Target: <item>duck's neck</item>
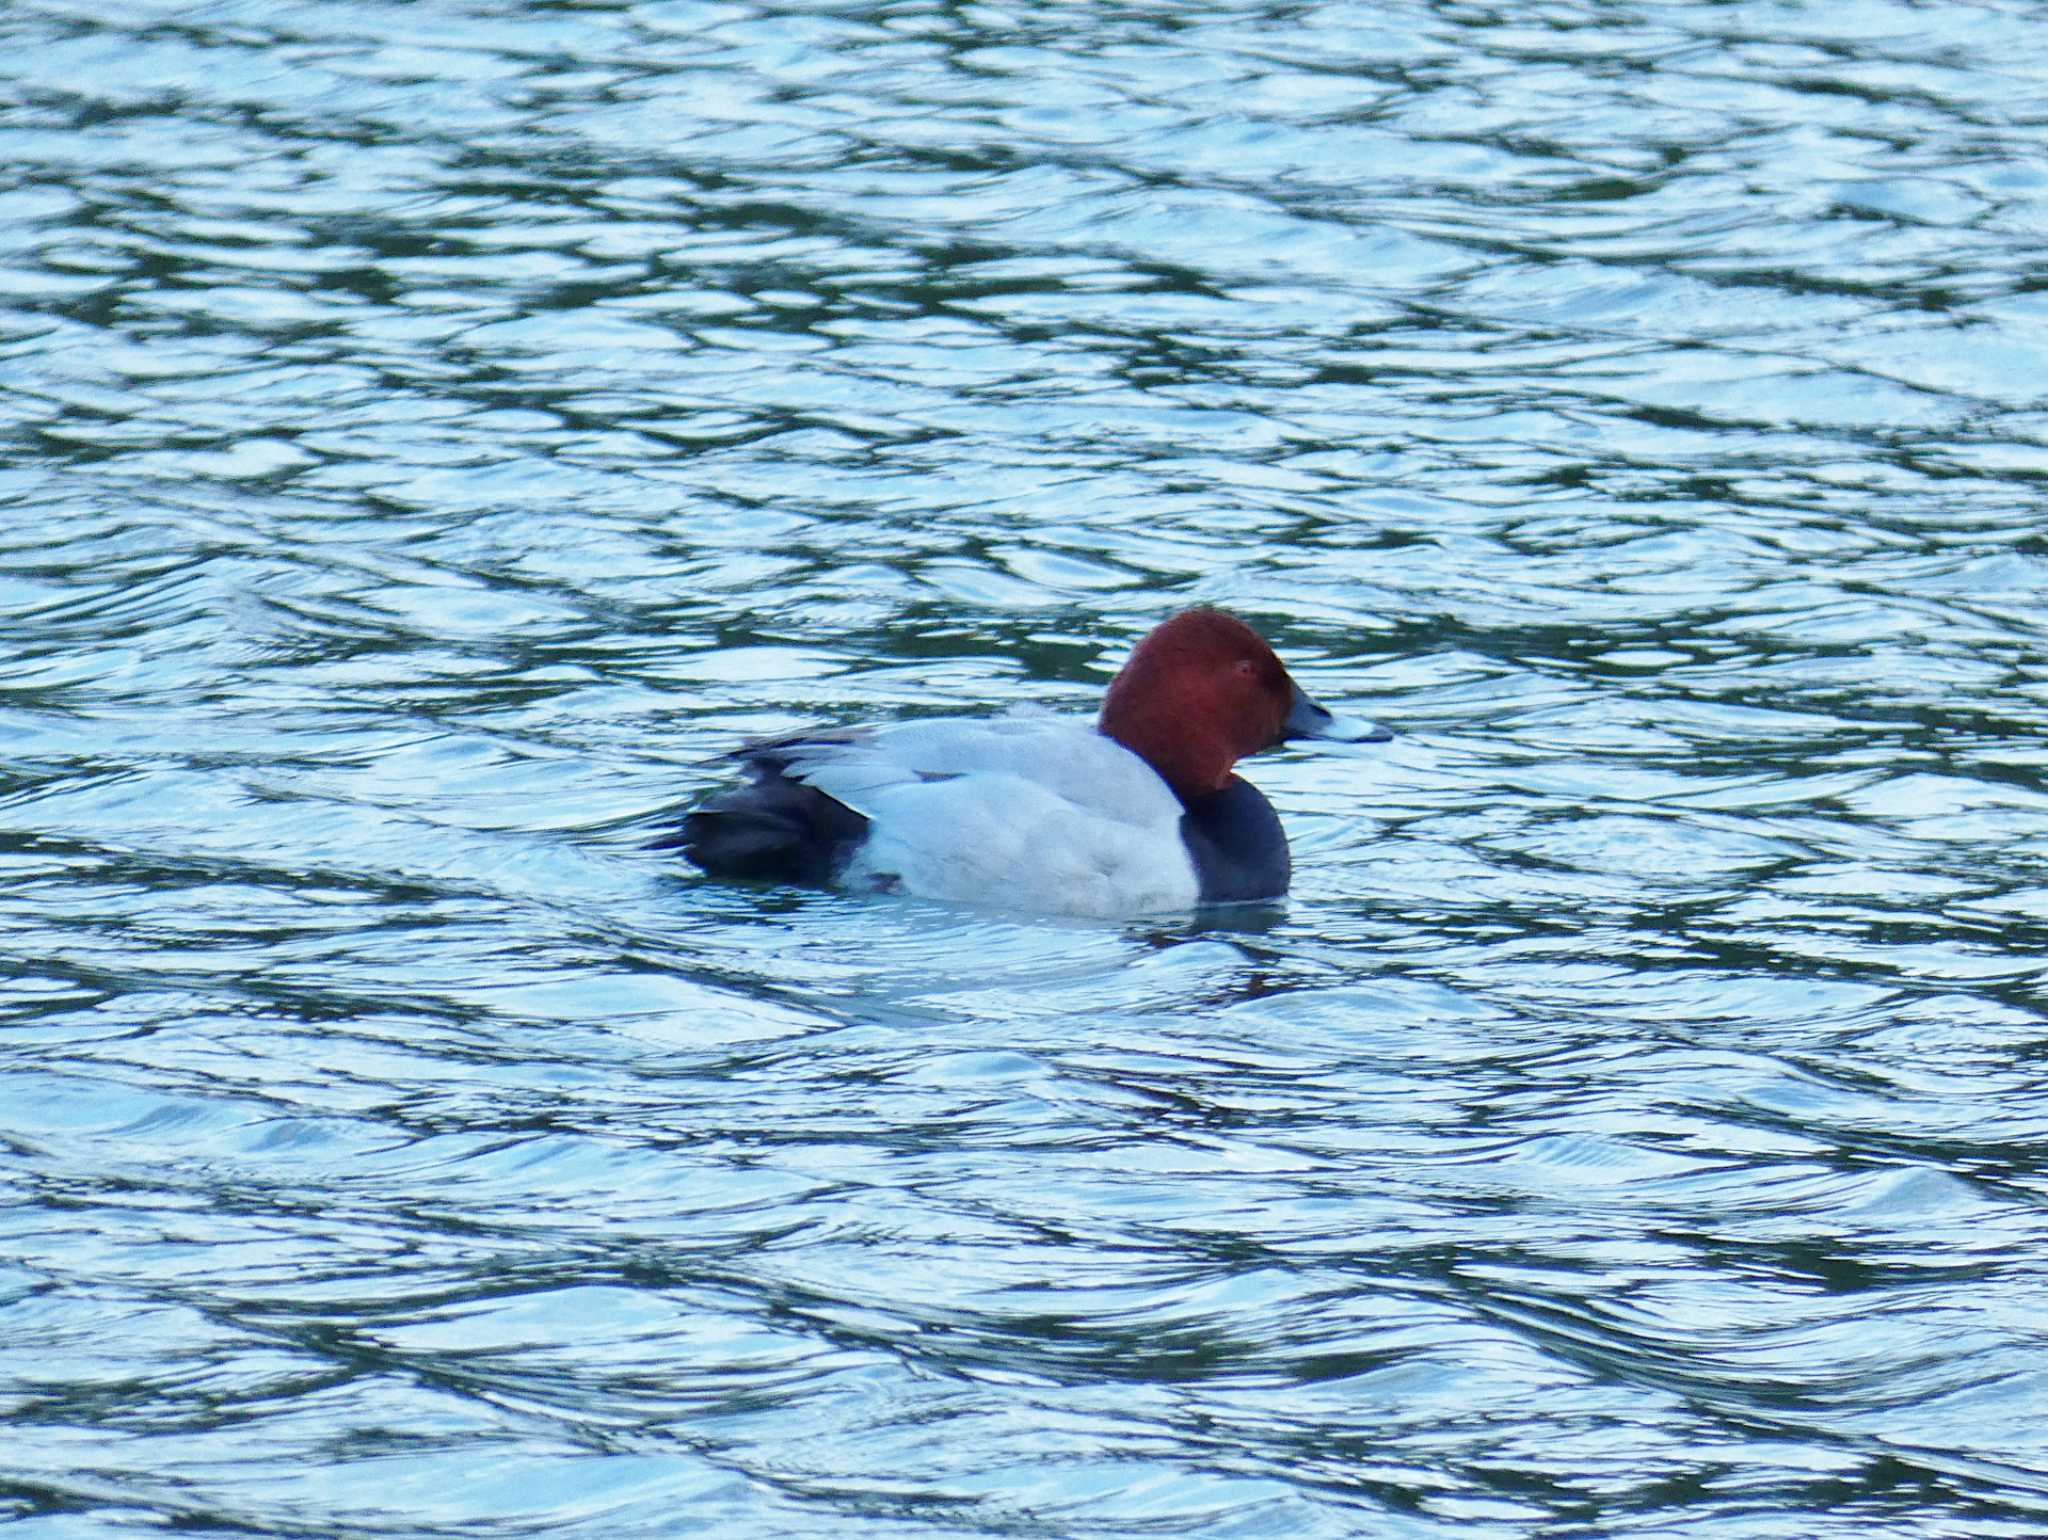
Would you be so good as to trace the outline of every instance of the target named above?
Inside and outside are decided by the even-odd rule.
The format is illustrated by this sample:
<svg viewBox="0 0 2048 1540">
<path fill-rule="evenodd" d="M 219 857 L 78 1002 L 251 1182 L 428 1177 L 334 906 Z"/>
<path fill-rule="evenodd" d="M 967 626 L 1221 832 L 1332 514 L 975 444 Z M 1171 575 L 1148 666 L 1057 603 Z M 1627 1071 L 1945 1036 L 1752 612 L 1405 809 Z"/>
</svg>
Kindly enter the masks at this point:
<svg viewBox="0 0 2048 1540">
<path fill-rule="evenodd" d="M 1114 683 L 1098 720 L 1098 730 L 1147 762 L 1186 805 L 1222 790 L 1231 779 L 1236 756 L 1227 734 L 1190 703 L 1176 701 L 1172 692 L 1155 691 L 1144 695 L 1120 694 Z"/>
</svg>

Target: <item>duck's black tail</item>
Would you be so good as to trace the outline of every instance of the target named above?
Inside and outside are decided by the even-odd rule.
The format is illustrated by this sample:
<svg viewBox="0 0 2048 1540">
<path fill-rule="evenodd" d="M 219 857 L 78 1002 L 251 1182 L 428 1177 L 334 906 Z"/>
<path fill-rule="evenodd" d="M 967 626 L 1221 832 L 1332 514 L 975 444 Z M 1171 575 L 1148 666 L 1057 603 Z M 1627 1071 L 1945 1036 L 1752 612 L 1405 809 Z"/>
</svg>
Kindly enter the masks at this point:
<svg viewBox="0 0 2048 1540">
<path fill-rule="evenodd" d="M 820 886 L 829 885 L 867 833 L 868 819 L 813 787 L 788 778 L 777 767 L 756 763 L 756 780 L 718 794 L 684 817 L 680 826 L 651 842 L 651 849 L 677 849 L 706 872 L 721 877 Z"/>
</svg>

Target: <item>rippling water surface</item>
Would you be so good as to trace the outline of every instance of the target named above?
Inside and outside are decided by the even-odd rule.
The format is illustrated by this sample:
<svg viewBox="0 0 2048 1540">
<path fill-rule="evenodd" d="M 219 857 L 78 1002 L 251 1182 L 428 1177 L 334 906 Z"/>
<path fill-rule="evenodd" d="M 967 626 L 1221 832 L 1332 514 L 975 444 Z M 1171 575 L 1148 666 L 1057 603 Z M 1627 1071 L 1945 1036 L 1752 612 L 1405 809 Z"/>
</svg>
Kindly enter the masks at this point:
<svg viewBox="0 0 2048 1540">
<path fill-rule="evenodd" d="M 0 13 L 0 1044 L 0 1519 L 23 1535 L 1132 1536 L 2028 1536 L 2048 1532 L 2048 629 L 2047 32 L 2029 4 L 815 4 L 19 0 Z M 643 843 L 737 737 L 808 722 L 1035 702 L 1085 710 L 1137 634 L 1197 599 L 1258 621 L 1313 690 L 1398 726 L 1396 744 L 1258 763 L 1296 844 L 1297 894 L 1256 924 L 1083 924 L 703 883 Z"/>
</svg>

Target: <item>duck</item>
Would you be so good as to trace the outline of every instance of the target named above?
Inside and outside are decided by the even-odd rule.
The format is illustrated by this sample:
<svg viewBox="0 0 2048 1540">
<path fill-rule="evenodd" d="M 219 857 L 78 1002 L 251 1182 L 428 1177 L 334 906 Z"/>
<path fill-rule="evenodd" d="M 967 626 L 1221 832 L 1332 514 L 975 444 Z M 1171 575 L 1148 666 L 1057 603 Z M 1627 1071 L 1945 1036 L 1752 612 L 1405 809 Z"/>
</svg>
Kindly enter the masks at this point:
<svg viewBox="0 0 2048 1540">
<path fill-rule="evenodd" d="M 1290 888 L 1292 865 L 1285 832 L 1268 798 L 1233 769 L 1240 759 L 1297 739 L 1384 742 L 1393 735 L 1373 722 L 1337 715 L 1304 693 L 1269 644 L 1246 622 L 1217 608 L 1197 607 L 1174 614 L 1145 635 L 1110 683 L 1094 721 L 1041 711 L 822 728 L 749 741 L 716 758 L 740 766 L 745 779 L 711 794 L 655 845 L 677 850 L 711 877 L 912 896 L 975 907 L 1095 917 L 1130 917 L 1279 899 Z"/>
</svg>

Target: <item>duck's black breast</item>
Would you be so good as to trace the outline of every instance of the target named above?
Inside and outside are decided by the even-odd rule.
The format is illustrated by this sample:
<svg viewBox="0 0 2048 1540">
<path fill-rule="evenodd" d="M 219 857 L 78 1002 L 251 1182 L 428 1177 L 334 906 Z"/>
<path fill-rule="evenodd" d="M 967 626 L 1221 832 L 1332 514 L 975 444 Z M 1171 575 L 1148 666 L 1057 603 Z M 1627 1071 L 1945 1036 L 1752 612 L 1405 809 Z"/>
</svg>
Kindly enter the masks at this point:
<svg viewBox="0 0 2048 1540">
<path fill-rule="evenodd" d="M 1199 898 L 1202 903 L 1239 902 L 1279 897 L 1287 892 L 1291 876 L 1291 863 L 1284 831 L 1270 803 L 1256 787 L 1234 775 L 1221 790 L 1188 802 L 1179 827 L 1200 883 Z"/>
</svg>

